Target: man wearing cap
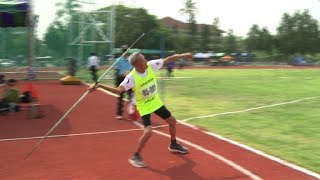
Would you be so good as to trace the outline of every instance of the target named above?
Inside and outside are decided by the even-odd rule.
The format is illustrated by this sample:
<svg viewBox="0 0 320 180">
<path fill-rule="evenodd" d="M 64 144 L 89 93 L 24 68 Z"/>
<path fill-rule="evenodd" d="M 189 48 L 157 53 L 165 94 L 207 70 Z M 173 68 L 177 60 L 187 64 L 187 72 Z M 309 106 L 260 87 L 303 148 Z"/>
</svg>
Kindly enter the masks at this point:
<svg viewBox="0 0 320 180">
<path fill-rule="evenodd" d="M 162 66 L 166 64 L 177 60 L 181 58 L 186 59 L 192 59 L 192 53 L 176 54 L 168 57 L 164 59 L 152 60 L 148 62 L 145 58 L 143 54 L 139 53 L 134 53 L 130 55 L 129 60 L 130 63 L 134 68 L 125 78 L 123 82 L 116 88 L 100 84 L 93 84 L 89 89 L 90 93 L 98 88 L 102 88 L 108 91 L 119 94 L 130 89 L 134 91 L 137 107 L 138 110 L 141 116 L 144 127 L 143 135 L 139 139 L 138 144 L 132 156 L 129 160 L 130 164 L 136 167 L 145 167 L 147 166 L 144 162 L 141 156 L 142 150 L 152 134 L 151 115 L 153 112 L 160 117 L 168 123 L 171 140 L 171 142 L 168 148 L 171 152 L 185 153 L 189 152 L 188 148 L 181 146 L 176 140 L 176 121 L 175 117 L 171 115 L 171 113 L 163 104 L 161 100 L 157 91 L 157 79 L 155 75 L 155 71 L 159 70 Z"/>
</svg>

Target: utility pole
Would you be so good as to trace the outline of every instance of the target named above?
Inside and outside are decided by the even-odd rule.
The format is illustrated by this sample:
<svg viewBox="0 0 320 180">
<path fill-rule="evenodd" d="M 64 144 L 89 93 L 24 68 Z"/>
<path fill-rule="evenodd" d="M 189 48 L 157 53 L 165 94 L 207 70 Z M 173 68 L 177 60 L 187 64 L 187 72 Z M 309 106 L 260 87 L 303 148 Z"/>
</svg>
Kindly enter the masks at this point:
<svg viewBox="0 0 320 180">
<path fill-rule="evenodd" d="M 28 66 L 30 70 L 33 65 L 34 57 L 34 28 L 33 13 L 33 9 L 32 0 L 29 0 L 29 8 L 27 12 L 27 20 L 28 38 Z"/>
</svg>

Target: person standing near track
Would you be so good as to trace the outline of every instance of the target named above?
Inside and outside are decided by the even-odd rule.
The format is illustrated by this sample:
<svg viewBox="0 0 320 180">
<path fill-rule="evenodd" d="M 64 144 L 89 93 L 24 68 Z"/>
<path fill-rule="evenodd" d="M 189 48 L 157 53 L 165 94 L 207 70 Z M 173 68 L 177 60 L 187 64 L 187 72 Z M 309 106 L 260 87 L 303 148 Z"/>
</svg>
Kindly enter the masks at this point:
<svg viewBox="0 0 320 180">
<path fill-rule="evenodd" d="M 115 72 L 116 70 L 115 77 L 116 87 L 118 87 L 123 80 L 124 80 L 126 76 L 133 68 L 129 62 L 128 57 L 125 53 L 125 55 L 119 59 L 115 67 Z M 123 119 L 123 98 L 125 94 L 125 92 L 121 92 L 119 95 L 117 105 L 117 114 L 116 119 Z M 131 89 L 127 91 L 126 90 L 128 97 L 129 101 L 128 106 L 128 112 L 130 118 L 133 113 L 135 112 L 133 111 L 129 111 L 129 109 L 134 109 L 134 103 L 135 105 L 132 91 Z M 124 45 L 120 48 L 122 48 L 122 53 L 124 53 L 127 51 L 128 47 L 127 45 Z"/>
<path fill-rule="evenodd" d="M 95 54 L 97 53 L 91 53 L 89 58 L 88 59 L 88 67 L 91 72 L 92 76 L 92 79 L 95 83 L 97 80 L 97 72 L 99 68 L 99 65 L 100 61 L 97 55 Z"/>
<path fill-rule="evenodd" d="M 173 77 L 173 71 L 175 64 L 174 62 L 171 62 L 166 64 L 167 73 L 167 77 Z"/>
<path fill-rule="evenodd" d="M 159 96 L 157 89 L 157 79 L 155 75 L 155 71 L 159 70 L 162 66 L 168 63 L 173 62 L 181 58 L 186 59 L 192 59 L 192 53 L 176 54 L 163 59 L 152 60 L 148 62 L 145 58 L 143 54 L 139 53 L 134 53 L 130 55 L 129 60 L 130 63 L 134 68 L 125 78 L 123 82 L 116 88 L 108 86 L 101 84 L 93 84 L 88 90 L 91 92 L 97 89 L 97 88 L 101 88 L 111 92 L 119 94 L 130 89 L 134 91 L 137 107 L 144 125 L 144 130 L 142 135 L 139 139 L 138 144 L 135 151 L 129 161 L 130 164 L 136 167 L 147 167 L 141 156 L 142 150 L 152 134 L 151 115 L 153 112 L 167 122 L 169 126 L 169 130 L 171 138 L 171 142 L 168 148 L 171 152 L 188 153 L 189 149 L 179 144 L 176 140 L 176 119 L 164 105 Z"/>
</svg>

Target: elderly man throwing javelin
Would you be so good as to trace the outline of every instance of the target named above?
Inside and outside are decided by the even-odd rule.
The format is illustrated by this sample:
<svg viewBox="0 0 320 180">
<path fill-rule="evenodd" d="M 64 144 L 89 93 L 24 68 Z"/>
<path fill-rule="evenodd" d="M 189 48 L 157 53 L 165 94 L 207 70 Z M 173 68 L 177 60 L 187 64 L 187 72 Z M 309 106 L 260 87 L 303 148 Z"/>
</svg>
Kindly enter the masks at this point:
<svg viewBox="0 0 320 180">
<path fill-rule="evenodd" d="M 151 113 L 155 113 L 169 124 L 169 128 L 171 139 L 171 143 L 168 148 L 172 152 L 185 153 L 189 152 L 188 148 L 184 147 L 176 142 L 176 121 L 175 117 L 171 115 L 170 111 L 164 106 L 161 100 L 157 91 L 157 80 L 155 75 L 155 71 L 159 70 L 163 65 L 180 59 L 192 59 L 192 53 L 176 54 L 163 59 L 152 60 L 148 62 L 145 58 L 143 54 L 139 53 L 134 53 L 129 56 L 129 61 L 134 68 L 125 78 L 123 82 L 116 88 L 108 86 L 101 84 L 93 84 L 89 89 L 90 93 L 98 88 L 101 88 L 111 92 L 119 94 L 130 89 L 133 90 L 135 95 L 137 108 L 141 116 L 143 122 L 144 128 L 143 134 L 139 139 L 138 144 L 135 151 L 129 161 L 130 164 L 136 167 L 145 167 L 147 166 L 140 155 L 142 150 L 146 143 L 152 135 L 151 119 L 150 117 Z"/>
</svg>

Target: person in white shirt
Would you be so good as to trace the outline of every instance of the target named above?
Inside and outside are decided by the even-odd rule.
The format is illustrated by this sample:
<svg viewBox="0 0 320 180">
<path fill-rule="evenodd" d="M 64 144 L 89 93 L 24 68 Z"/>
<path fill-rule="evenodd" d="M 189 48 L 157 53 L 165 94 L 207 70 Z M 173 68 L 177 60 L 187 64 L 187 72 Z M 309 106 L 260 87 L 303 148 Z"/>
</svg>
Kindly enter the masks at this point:
<svg viewBox="0 0 320 180">
<path fill-rule="evenodd" d="M 93 81 L 96 82 L 97 80 L 97 72 L 99 68 L 99 64 L 100 62 L 99 57 L 95 54 L 97 53 L 91 53 L 89 58 L 88 59 L 88 67 L 91 72 Z"/>
</svg>

